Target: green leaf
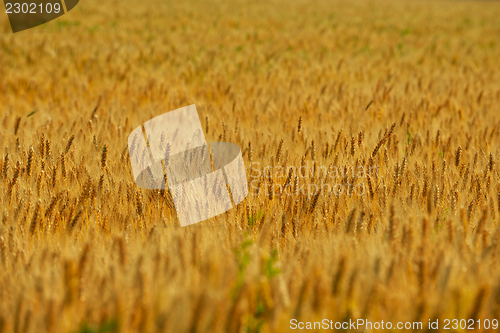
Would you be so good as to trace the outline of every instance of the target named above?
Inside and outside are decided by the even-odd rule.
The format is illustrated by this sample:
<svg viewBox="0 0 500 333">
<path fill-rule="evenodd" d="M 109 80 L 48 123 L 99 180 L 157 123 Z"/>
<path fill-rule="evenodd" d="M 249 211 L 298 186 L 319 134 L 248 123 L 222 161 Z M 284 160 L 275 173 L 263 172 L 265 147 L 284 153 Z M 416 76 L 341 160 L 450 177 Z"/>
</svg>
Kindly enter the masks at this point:
<svg viewBox="0 0 500 333">
<path fill-rule="evenodd" d="M 117 332 L 118 330 L 118 321 L 116 320 L 110 320 L 108 321 L 103 323 L 102 325 L 98 326 L 90 325 L 86 323 L 85 323 L 81 326 L 77 332 L 78 333 L 108 333 Z"/>
<path fill-rule="evenodd" d="M 278 275 L 280 273 L 281 273 L 280 269 L 275 267 L 276 261 L 277 263 L 278 258 L 277 254 L 278 254 L 276 249 L 274 249 L 271 253 L 270 257 L 265 260 L 263 267 L 263 271 L 267 278 L 271 278 Z"/>
</svg>

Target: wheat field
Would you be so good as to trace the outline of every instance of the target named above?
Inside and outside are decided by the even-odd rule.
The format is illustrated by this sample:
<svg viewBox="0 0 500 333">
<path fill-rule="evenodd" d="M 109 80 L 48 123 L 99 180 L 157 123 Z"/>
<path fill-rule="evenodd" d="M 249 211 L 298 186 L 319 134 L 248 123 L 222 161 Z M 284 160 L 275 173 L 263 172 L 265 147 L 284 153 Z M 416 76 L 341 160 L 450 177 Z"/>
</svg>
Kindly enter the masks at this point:
<svg viewBox="0 0 500 333">
<path fill-rule="evenodd" d="M 438 321 L 442 332 L 445 320 L 500 320 L 500 168 L 500 68 L 500 4 L 490 1 L 325 1 L 321 0 L 223 1 L 84 1 L 58 20 L 12 35 L 6 14 L 0 14 L 0 332 L 176 332 L 290 332 L 292 318 L 300 322 L 367 320 L 374 322 L 423 322 L 423 328 L 402 331 L 426 331 L 428 321 Z M 135 186 L 126 141 L 131 130 L 157 115 L 196 103 L 207 141 L 235 142 L 242 148 L 249 186 L 249 196 L 233 210 L 197 224 L 181 228 L 168 190 L 144 190 Z M 378 330 L 348 328 L 343 331 L 370 332 Z"/>
</svg>

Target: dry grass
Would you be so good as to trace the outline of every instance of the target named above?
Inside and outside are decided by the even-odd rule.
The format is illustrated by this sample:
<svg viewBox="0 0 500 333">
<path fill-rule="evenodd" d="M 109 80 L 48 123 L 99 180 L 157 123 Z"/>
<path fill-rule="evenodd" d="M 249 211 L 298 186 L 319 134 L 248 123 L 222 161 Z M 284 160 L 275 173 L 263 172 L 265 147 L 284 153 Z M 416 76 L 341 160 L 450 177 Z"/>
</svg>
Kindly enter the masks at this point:
<svg viewBox="0 0 500 333">
<path fill-rule="evenodd" d="M 424 321 L 435 319 L 500 318 L 499 220 L 500 216 L 499 178 L 500 80 L 500 6 L 491 2 L 325 1 L 141 1 L 82 1 L 72 12 L 40 28 L 12 35 L 4 15 L 0 15 L 0 137 L 1 147 L 0 188 L 0 332 L 287 332 L 292 317 L 302 321 L 364 319 L 375 321 Z M 286 173 L 259 178 L 262 184 L 290 184 L 293 188 L 326 181 L 330 184 L 345 183 L 344 177 L 326 177 L 325 168 L 373 165 L 379 174 L 356 179 L 351 172 L 347 181 L 367 186 L 364 195 L 281 195 L 274 191 L 252 189 L 247 199 L 235 209 L 197 225 L 180 228 L 168 192 L 139 190 L 133 180 L 126 147 L 129 131 L 155 115 L 196 103 L 208 141 L 233 141 L 242 147 L 250 182 L 250 160 L 264 166 L 307 166 L 309 177 Z M 310 173 L 315 164 L 320 173 Z"/>
</svg>

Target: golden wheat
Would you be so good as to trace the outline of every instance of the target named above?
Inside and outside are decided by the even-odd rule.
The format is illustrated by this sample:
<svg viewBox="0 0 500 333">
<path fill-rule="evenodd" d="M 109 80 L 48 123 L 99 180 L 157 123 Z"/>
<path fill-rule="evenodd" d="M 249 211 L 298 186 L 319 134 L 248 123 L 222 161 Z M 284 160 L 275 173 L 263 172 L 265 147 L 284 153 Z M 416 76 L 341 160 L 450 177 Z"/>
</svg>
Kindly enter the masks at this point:
<svg viewBox="0 0 500 333">
<path fill-rule="evenodd" d="M 5 15 L 0 15 L 0 135 L 2 152 L 0 194 L 0 332 L 289 332 L 291 319 L 306 322 L 328 320 L 419 321 L 454 319 L 500 319 L 500 224 L 499 128 L 500 123 L 499 6 L 490 2 L 334 1 L 198 1 L 88 1 L 51 23 L 12 35 Z M 191 104 L 196 104 L 208 141 L 231 141 L 242 147 L 250 195 L 234 209 L 203 222 L 180 228 L 170 191 L 139 189 L 133 179 L 126 140 L 133 129 L 155 116 Z M 162 141 L 168 165 L 171 143 Z"/>
</svg>

